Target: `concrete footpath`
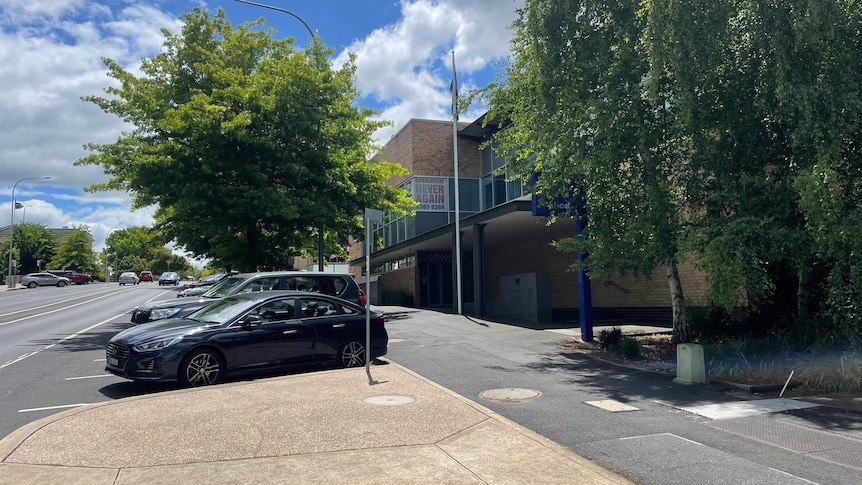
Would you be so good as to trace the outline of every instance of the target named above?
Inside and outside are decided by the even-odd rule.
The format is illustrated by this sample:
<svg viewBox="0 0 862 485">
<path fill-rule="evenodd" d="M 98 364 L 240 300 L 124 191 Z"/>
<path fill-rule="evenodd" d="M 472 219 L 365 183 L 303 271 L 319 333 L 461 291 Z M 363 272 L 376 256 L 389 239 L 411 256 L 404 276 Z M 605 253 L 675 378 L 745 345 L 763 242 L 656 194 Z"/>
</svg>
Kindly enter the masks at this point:
<svg viewBox="0 0 862 485">
<path fill-rule="evenodd" d="M 317 483 L 390 484 L 433 483 L 460 484 L 630 484 L 626 479 L 521 426 L 394 363 L 383 361 L 385 365 L 309 373 L 152 394 L 83 406 L 30 423 L 0 441 L 0 484 L 126 485 L 133 484 L 253 484 Z"/>
</svg>

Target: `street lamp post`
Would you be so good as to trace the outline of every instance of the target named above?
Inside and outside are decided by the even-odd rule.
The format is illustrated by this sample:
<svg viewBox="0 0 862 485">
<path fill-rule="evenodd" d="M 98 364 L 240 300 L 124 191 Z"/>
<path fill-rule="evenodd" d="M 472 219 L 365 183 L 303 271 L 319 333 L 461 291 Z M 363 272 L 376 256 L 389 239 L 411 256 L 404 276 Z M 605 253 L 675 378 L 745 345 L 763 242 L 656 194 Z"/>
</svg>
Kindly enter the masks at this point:
<svg viewBox="0 0 862 485">
<path fill-rule="evenodd" d="M 319 38 L 306 22 L 298 15 L 288 10 L 282 8 L 246 0 L 234 0 L 240 3 L 243 3 L 284 13 L 289 15 L 301 22 L 303 26 L 307 29 L 313 41 Z M 318 269 L 320 272 L 324 272 L 324 254 L 325 250 L 324 237 L 324 228 L 322 222 L 319 227 L 318 244 Z M 318 129 L 320 129 L 320 125 L 318 125 Z"/>
<path fill-rule="evenodd" d="M 113 231 L 119 229 L 123 229 L 120 227 L 111 227 L 107 232 L 105 238 L 105 249 L 104 247 L 105 257 L 104 269 L 105 275 L 105 281 L 106 283 L 110 282 L 109 271 L 108 273 L 109 263 L 109 254 L 107 251 L 107 240 L 110 235 Z M 118 264 L 118 261 L 116 261 L 117 256 L 115 251 L 115 266 L 115 271 Z"/>
<path fill-rule="evenodd" d="M 51 177 L 46 176 L 44 177 L 27 177 L 19 180 L 13 185 L 11 197 L 12 197 L 10 224 L 10 233 L 8 275 L 8 287 L 12 289 L 15 285 L 13 275 L 13 246 L 14 224 L 14 211 L 16 207 L 15 200 L 15 190 L 18 184 L 27 180 L 47 180 Z"/>
</svg>

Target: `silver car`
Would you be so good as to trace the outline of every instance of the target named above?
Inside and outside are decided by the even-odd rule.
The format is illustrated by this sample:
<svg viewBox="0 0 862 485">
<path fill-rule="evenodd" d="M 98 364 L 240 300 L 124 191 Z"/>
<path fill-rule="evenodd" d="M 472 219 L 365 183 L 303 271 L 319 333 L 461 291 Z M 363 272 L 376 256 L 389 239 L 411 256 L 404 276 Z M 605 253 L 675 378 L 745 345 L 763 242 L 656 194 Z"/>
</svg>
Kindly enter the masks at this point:
<svg viewBox="0 0 862 485">
<path fill-rule="evenodd" d="M 119 285 L 123 285 L 130 284 L 135 285 L 139 284 L 140 280 L 139 276 L 133 272 L 124 272 L 119 276 L 118 281 Z"/>
<path fill-rule="evenodd" d="M 70 284 L 70 279 L 65 277 L 59 276 L 47 272 L 43 273 L 32 273 L 24 276 L 21 281 L 21 284 L 29 288 L 34 288 L 38 286 L 53 286 L 62 287 Z"/>
</svg>

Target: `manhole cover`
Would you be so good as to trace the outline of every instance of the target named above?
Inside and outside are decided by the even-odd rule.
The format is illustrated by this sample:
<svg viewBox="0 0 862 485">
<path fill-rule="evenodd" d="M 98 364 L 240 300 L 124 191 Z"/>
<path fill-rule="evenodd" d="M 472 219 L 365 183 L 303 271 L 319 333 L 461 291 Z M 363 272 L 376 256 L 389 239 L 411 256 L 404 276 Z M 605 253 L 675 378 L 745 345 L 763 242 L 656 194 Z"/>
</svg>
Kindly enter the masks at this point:
<svg viewBox="0 0 862 485">
<path fill-rule="evenodd" d="M 505 388 L 503 389 L 494 389 L 483 391 L 480 395 L 482 398 L 494 401 L 507 402 L 520 402 L 540 397 L 543 394 L 539 391 L 531 389 L 515 388 Z"/>
<path fill-rule="evenodd" d="M 372 396 L 361 399 L 361 402 L 368 404 L 383 406 L 396 406 L 410 404 L 417 402 L 419 398 L 407 395 L 379 395 L 377 396 Z"/>
</svg>

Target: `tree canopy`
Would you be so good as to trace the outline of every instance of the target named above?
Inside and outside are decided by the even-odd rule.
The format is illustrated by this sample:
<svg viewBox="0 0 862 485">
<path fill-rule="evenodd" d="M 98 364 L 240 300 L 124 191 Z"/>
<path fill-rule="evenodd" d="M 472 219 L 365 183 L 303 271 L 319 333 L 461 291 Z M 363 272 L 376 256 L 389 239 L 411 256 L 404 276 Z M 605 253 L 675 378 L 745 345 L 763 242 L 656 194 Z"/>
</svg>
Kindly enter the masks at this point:
<svg viewBox="0 0 862 485">
<path fill-rule="evenodd" d="M 193 267 L 187 258 L 174 253 L 165 246 L 164 236 L 158 231 L 152 228 L 139 226 L 133 226 L 112 231 L 106 239 L 106 246 L 104 256 L 108 265 L 116 265 L 115 272 L 132 271 L 138 273 L 145 270 L 151 271 L 157 276 L 163 272 L 170 271 L 185 273 L 192 271 Z"/>
<path fill-rule="evenodd" d="M 862 64 L 857 60 L 862 41 L 862 9 L 858 0 L 795 0 L 784 2 L 741 0 L 699 0 L 685 3 L 668 0 L 587 1 L 527 0 L 513 26 L 512 55 L 503 76 L 478 94 L 490 104 L 489 119 L 508 123 L 495 137 L 500 153 L 511 154 L 511 168 L 528 180 L 541 173 L 534 190 L 547 200 L 584 190 L 589 221 L 588 238 L 558 241 L 558 248 L 589 252 L 585 265 L 595 276 L 629 272 L 646 275 L 664 264 L 672 282 L 676 263 L 694 255 L 706 271 L 715 303 L 729 309 L 743 302 L 752 309 L 773 303 L 781 284 L 798 284 L 800 299 L 817 283 L 807 276 L 824 269 L 827 300 L 818 310 L 828 315 L 850 317 L 854 327 L 862 328 L 862 283 L 857 234 L 862 206 L 859 187 L 862 122 Z M 686 322 L 671 285 L 675 311 L 675 338 Z M 811 309 L 800 306 L 797 318 L 805 318 Z"/>
<path fill-rule="evenodd" d="M 87 226 L 75 227 L 71 232 L 67 233 L 63 241 L 56 246 L 54 255 L 47 268 L 60 270 L 65 269 L 69 269 L 84 273 L 95 273 L 97 269 L 96 258 L 93 249 L 93 239 Z"/>
<path fill-rule="evenodd" d="M 31 222 L 15 224 L 13 235 L 13 259 L 17 262 L 13 273 L 21 275 L 48 269 L 47 265 L 54 255 L 56 243 L 56 237 L 46 226 Z M 8 263 L 9 259 L 9 238 L 7 237 L 1 252 L 4 261 Z M 8 273 L 8 266 L 4 265 L 5 269 L 4 274 Z"/>
<path fill-rule="evenodd" d="M 116 84 L 106 89 L 108 97 L 88 96 L 83 98 L 134 126 L 114 143 L 86 145 L 94 153 L 77 161 L 77 165 L 101 165 L 110 180 L 88 190 L 126 190 L 132 195 L 135 208 L 156 204 L 157 227 L 166 237 L 197 256 L 211 258 L 244 270 L 282 268 L 305 248 L 315 247 L 319 228 L 342 239 L 363 234 L 360 214 L 365 207 L 406 211 L 413 206 L 406 193 L 385 183 L 391 176 L 405 173 L 401 166 L 368 158 L 375 148 L 371 134 L 385 123 L 372 120 L 373 110 L 356 107 L 355 66 L 353 60 L 336 70 L 326 60 L 332 52 L 317 37 L 303 50 L 296 48 L 294 38 L 273 39 L 274 32 L 255 30 L 264 20 L 232 27 L 220 8 L 214 17 L 198 7 L 182 17 L 185 23 L 179 35 L 164 31 L 165 41 L 160 54 L 142 61 L 139 77 L 110 59 L 103 60 Z"/>
</svg>

